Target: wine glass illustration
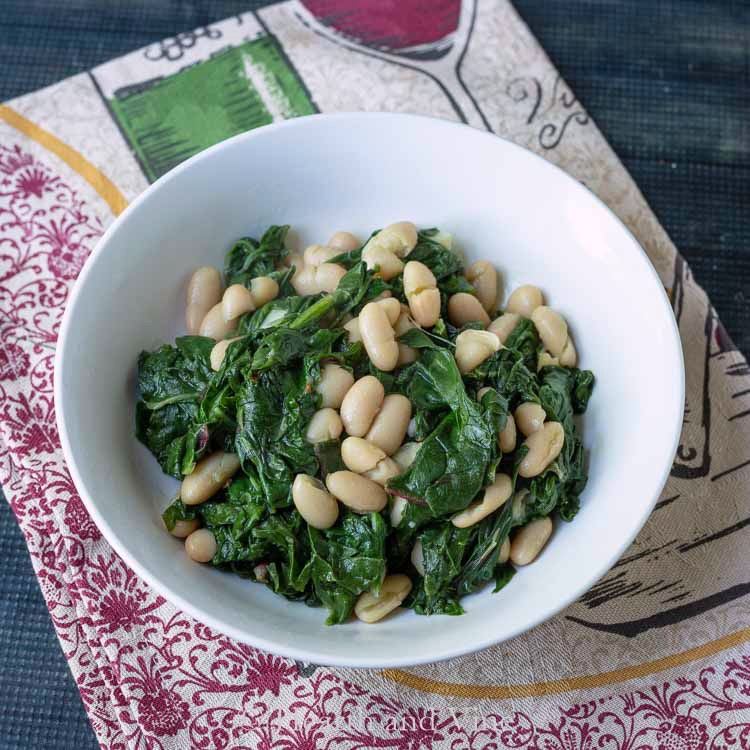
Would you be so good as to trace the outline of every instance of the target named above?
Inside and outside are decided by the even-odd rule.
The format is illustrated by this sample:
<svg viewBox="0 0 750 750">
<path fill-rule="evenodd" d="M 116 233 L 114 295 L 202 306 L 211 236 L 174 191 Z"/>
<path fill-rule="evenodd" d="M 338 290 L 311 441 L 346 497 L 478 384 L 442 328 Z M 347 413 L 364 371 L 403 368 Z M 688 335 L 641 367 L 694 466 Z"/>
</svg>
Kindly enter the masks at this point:
<svg viewBox="0 0 750 750">
<path fill-rule="evenodd" d="M 395 3 L 386 3 L 381 0 L 297 0 L 295 12 L 300 21 L 316 33 L 334 43 L 354 51 L 409 68 L 429 76 L 442 90 L 460 120 L 473 126 L 492 132 L 492 127 L 461 77 L 461 67 L 476 17 L 476 0 L 399 0 Z"/>
</svg>

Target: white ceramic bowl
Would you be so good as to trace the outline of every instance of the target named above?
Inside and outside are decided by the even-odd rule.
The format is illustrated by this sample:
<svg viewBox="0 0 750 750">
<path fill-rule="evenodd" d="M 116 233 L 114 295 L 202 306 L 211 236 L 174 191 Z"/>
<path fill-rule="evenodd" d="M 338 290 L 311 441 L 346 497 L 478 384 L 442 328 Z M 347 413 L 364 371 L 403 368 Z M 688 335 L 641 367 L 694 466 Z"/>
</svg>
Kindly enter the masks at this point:
<svg viewBox="0 0 750 750">
<path fill-rule="evenodd" d="M 159 592 L 199 620 L 239 640 L 273 652 L 316 663 L 368 667 L 399 666 L 434 661 L 476 650 L 519 634 L 545 620 L 579 597 L 618 559 L 645 522 L 667 478 L 682 424 L 684 377 L 678 333 L 667 297 L 644 252 L 619 220 L 583 186 L 542 159 L 504 140 L 463 126 L 416 116 L 384 114 L 348 114 L 302 118 L 255 130 L 222 143 L 183 163 L 144 192 L 110 227 L 85 266 L 68 305 L 60 335 L 56 365 L 55 400 L 63 448 L 72 477 L 94 521 L 124 560 Z M 194 268 L 206 264 L 222 265 L 224 253 L 238 236 L 257 235 L 270 224 L 291 223 L 303 243 L 324 242 L 334 230 L 345 229 L 364 237 L 372 228 L 403 219 L 452 232 L 470 259 L 490 258 L 503 273 L 506 291 L 523 282 L 537 283 L 570 323 L 582 366 L 593 370 L 598 380 L 584 423 L 584 440 L 590 456 L 590 478 L 574 523 L 560 523 L 543 555 L 496 596 L 486 590 L 467 598 L 463 617 L 420 617 L 407 610 L 374 626 L 355 622 L 324 627 L 324 611 L 285 601 L 262 586 L 188 561 L 181 543 L 164 532 L 159 513 L 177 488 L 134 437 L 134 376 L 137 355 L 183 333 L 185 284 Z"/>
</svg>

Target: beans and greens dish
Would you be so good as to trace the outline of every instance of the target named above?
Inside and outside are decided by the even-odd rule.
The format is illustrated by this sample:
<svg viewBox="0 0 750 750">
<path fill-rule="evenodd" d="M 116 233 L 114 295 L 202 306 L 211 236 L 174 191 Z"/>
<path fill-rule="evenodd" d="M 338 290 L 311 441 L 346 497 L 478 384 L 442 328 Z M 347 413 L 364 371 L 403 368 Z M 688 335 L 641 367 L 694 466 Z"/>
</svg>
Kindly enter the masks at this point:
<svg viewBox="0 0 750 750">
<path fill-rule="evenodd" d="M 326 245 L 310 245 L 302 255 L 291 255 L 286 245 L 288 226 L 272 226 L 259 240 L 243 237 L 228 252 L 223 273 L 207 266 L 194 272 L 187 291 L 187 335 L 138 358 L 137 435 L 167 473 L 182 481 L 179 495 L 162 514 L 167 530 L 184 541 L 188 557 L 260 582 L 287 598 L 326 607 L 328 624 L 342 623 L 353 615 L 370 624 L 402 605 L 420 614 L 462 614 L 461 598 L 491 582 L 496 592 L 506 585 L 518 567 L 534 562 L 553 532 L 553 517 L 569 522 L 576 514 L 587 477 L 575 416 L 585 411 L 595 381 L 592 372 L 577 369 L 577 354 L 565 320 L 546 304 L 541 289 L 527 284 L 514 290 L 502 308 L 499 273 L 487 260 L 466 267 L 447 234 L 401 221 L 373 233 L 364 245 L 348 232 L 336 232 Z"/>
</svg>

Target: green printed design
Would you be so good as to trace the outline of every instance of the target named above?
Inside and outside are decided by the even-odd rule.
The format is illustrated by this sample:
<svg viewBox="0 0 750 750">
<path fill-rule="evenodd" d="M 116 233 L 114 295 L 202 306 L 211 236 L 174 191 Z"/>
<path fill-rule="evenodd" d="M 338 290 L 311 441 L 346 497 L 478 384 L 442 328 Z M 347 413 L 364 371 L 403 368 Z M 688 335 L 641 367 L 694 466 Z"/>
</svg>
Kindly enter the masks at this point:
<svg viewBox="0 0 750 750">
<path fill-rule="evenodd" d="M 266 36 L 225 51 L 208 60 L 133 92 L 119 94 L 109 102 L 112 111 L 141 164 L 149 180 L 153 181 L 187 158 L 224 139 L 280 119 L 309 114 L 317 111 L 295 70 L 291 66 L 274 37 Z"/>
</svg>

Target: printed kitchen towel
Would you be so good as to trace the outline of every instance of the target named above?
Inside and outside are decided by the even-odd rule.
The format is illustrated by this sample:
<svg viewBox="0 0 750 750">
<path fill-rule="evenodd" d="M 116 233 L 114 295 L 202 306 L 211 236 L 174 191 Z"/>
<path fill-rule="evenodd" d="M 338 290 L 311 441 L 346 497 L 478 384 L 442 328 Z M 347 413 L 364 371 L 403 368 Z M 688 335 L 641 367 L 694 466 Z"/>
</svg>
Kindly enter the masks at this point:
<svg viewBox="0 0 750 750">
<path fill-rule="evenodd" d="M 0 107 L 0 480 L 27 539 L 34 566 L 58 635 L 99 741 L 105 748 L 452 748 L 750 748 L 750 374 L 708 301 L 617 158 L 507 0 L 414 0 L 397 4 L 343 0 L 284 0 L 148 47 Z M 73 283 L 105 227 L 145 187 L 176 164 L 221 139 L 284 118 L 343 109 L 423 112 L 495 132 L 535 151 L 581 180 L 617 213 L 645 247 L 672 299 L 685 353 L 687 377 L 685 425 L 669 482 L 646 527 L 616 566 L 578 602 L 542 626 L 513 640 L 469 657 L 411 669 L 359 672 L 299 663 L 244 646 L 190 619 L 144 584 L 117 558 L 88 516 L 65 468 L 55 423 L 52 384 L 57 331 Z"/>
</svg>

